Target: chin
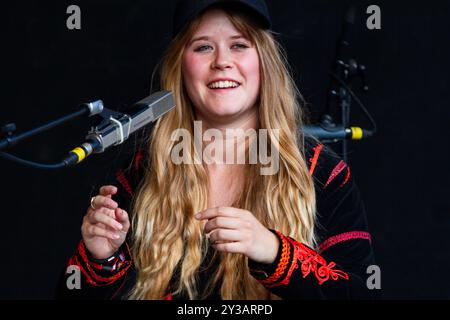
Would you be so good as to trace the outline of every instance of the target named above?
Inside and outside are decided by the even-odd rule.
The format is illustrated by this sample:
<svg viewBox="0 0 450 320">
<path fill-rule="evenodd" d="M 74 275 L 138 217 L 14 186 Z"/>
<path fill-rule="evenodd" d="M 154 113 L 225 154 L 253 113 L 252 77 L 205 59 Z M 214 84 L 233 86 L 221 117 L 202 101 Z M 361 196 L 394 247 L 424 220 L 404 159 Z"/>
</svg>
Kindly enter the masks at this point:
<svg viewBox="0 0 450 320">
<path fill-rule="evenodd" d="M 241 113 L 247 109 L 248 109 L 246 105 L 242 103 L 239 103 L 235 101 L 231 100 L 232 101 L 227 101 L 223 103 L 210 104 L 214 106 L 214 107 L 209 110 L 210 112 L 219 114 L 228 115 L 238 114 Z"/>
<path fill-rule="evenodd" d="M 235 108 L 225 107 L 223 108 L 219 108 L 214 110 L 210 110 L 210 113 L 215 116 L 220 117 L 224 117 L 231 118 L 244 112 L 244 109 L 242 108 Z"/>
</svg>

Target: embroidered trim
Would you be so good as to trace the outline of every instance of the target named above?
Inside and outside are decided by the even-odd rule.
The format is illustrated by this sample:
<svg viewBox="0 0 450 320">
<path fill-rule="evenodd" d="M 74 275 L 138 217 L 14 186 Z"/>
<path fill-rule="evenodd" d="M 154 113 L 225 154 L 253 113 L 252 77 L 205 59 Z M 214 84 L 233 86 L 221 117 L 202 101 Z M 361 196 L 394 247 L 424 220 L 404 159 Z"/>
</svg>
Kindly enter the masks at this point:
<svg viewBox="0 0 450 320">
<path fill-rule="evenodd" d="M 123 170 L 121 169 L 119 169 L 116 174 L 116 177 L 119 182 L 123 187 L 129 194 L 131 196 L 133 196 L 133 191 L 127 179 Z"/>
<path fill-rule="evenodd" d="M 340 277 L 346 280 L 350 279 L 347 273 L 341 270 L 333 269 L 336 265 L 336 263 L 332 262 L 327 263 L 326 260 L 315 251 L 304 245 L 288 237 L 284 237 L 293 245 L 293 258 L 292 263 L 285 278 L 280 282 L 267 286 L 269 288 L 277 286 L 289 284 L 293 271 L 299 268 L 299 261 L 300 263 L 300 268 L 303 278 L 306 278 L 312 272 L 318 281 L 319 285 L 321 285 L 331 278 L 331 279 L 337 281 Z"/>
<path fill-rule="evenodd" d="M 293 245 L 293 254 L 290 266 L 286 276 L 282 281 L 268 286 L 266 287 L 271 288 L 277 286 L 279 286 L 283 284 L 286 285 L 288 284 L 292 274 L 294 270 L 298 268 L 297 263 L 297 261 L 299 257 L 298 250 L 297 251 Z M 283 235 L 282 234 L 283 238 L 288 239 Z"/>
<path fill-rule="evenodd" d="M 82 272 L 85 276 L 88 283 L 94 286 L 98 286 L 98 285 L 92 278 L 89 274 L 83 267 L 75 253 L 75 255 L 72 257 L 71 257 L 68 264 L 71 265 L 77 265 Z"/>
<path fill-rule="evenodd" d="M 350 167 L 347 166 L 347 175 L 344 181 L 340 186 L 340 188 L 344 186 L 348 181 L 350 177 L 351 173 L 350 171 Z"/>
<path fill-rule="evenodd" d="M 123 256 L 118 260 L 123 260 L 115 263 L 113 270 L 119 270 L 114 274 L 109 277 L 103 277 L 97 274 L 96 273 L 93 266 L 92 267 L 92 262 L 88 258 L 85 249 L 83 241 L 80 242 L 77 248 L 77 252 L 69 259 L 69 265 L 77 265 L 85 276 L 88 283 L 94 286 L 102 286 L 109 285 L 113 283 L 124 275 L 131 266 L 133 262 L 125 260 L 125 256 Z M 83 263 L 80 262 L 78 255 L 81 257 Z M 127 244 L 127 251 L 129 248 Z M 94 268 L 98 269 L 98 265 L 97 267 Z"/>
<path fill-rule="evenodd" d="M 342 159 L 335 167 L 332 171 L 328 179 L 328 180 L 323 188 L 324 190 L 338 174 L 347 167 L 347 165 Z"/>
<path fill-rule="evenodd" d="M 329 238 L 323 242 L 319 245 L 318 250 L 320 252 L 322 252 L 326 250 L 330 247 L 342 242 L 354 239 L 365 239 L 371 241 L 371 236 L 368 232 L 360 231 L 350 231 L 352 232 L 347 232 L 336 235 Z"/>
<path fill-rule="evenodd" d="M 322 144 L 318 144 L 317 146 L 313 148 L 314 152 L 314 154 L 312 158 L 310 158 L 310 164 L 311 162 L 310 169 L 310 175 L 312 175 L 315 169 L 318 159 L 320 153 L 323 147 L 323 145 Z"/>
<path fill-rule="evenodd" d="M 261 283 L 265 285 L 269 285 L 276 282 L 284 273 L 290 261 L 290 259 L 289 261 L 291 251 L 290 246 L 287 240 L 286 239 L 280 232 L 276 231 L 276 232 L 279 236 L 282 242 L 282 251 L 281 256 L 276 269 L 274 273 L 266 279 L 260 281 Z"/>
<path fill-rule="evenodd" d="M 131 261 L 125 261 L 124 263 L 125 267 L 124 268 L 113 275 L 109 277 L 104 277 L 97 275 L 93 269 L 91 267 L 91 263 L 88 258 L 85 249 L 84 245 L 82 241 L 81 240 L 78 248 L 79 252 L 79 253 L 82 258 L 84 261 L 89 272 L 93 279 L 96 283 L 96 285 L 100 285 L 101 282 L 104 282 L 104 285 L 108 285 L 113 283 L 118 279 L 122 277 L 131 265 Z"/>
</svg>

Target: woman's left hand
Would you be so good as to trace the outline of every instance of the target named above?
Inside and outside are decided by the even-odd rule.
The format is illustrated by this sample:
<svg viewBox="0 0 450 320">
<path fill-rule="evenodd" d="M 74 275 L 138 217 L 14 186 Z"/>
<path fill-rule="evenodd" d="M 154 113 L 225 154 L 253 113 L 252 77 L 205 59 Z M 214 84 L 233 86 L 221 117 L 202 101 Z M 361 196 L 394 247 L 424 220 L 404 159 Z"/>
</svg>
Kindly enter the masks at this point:
<svg viewBox="0 0 450 320">
<path fill-rule="evenodd" d="M 279 242 L 278 237 L 261 224 L 257 218 L 249 211 L 231 207 L 217 207 L 210 208 L 196 214 L 195 218 L 199 220 L 207 220 L 203 231 L 208 234 L 213 248 L 220 251 L 235 253 L 241 253 L 245 255 L 250 259 L 260 263 L 268 264 L 273 263 L 276 258 L 278 252 Z"/>
</svg>

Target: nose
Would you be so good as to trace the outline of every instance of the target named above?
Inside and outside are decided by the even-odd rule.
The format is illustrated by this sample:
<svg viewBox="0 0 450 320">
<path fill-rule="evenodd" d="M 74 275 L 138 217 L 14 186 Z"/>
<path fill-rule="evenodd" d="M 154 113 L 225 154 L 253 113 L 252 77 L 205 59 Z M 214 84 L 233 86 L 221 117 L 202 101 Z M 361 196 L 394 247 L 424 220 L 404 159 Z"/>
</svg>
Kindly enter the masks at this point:
<svg viewBox="0 0 450 320">
<path fill-rule="evenodd" d="M 222 70 L 227 69 L 232 67 L 232 57 L 230 56 L 230 52 L 226 48 L 222 48 L 221 47 L 217 48 L 216 53 L 214 59 L 212 63 L 212 68 Z"/>
</svg>

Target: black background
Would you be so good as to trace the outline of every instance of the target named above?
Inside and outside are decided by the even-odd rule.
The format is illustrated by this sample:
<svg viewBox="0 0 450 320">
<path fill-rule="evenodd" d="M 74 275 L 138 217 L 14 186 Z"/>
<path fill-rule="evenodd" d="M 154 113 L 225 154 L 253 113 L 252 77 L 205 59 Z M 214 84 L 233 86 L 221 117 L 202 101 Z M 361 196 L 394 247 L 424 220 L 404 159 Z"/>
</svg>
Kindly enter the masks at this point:
<svg viewBox="0 0 450 320">
<path fill-rule="evenodd" d="M 367 66 L 367 76 L 370 92 L 359 95 L 377 122 L 380 133 L 374 138 L 350 144 L 349 163 L 365 199 L 377 260 L 381 270 L 381 285 L 385 299 L 450 299 L 450 280 L 447 275 L 450 264 L 450 243 L 447 238 L 450 231 L 449 176 L 447 166 L 450 83 L 448 73 L 450 69 L 449 31 L 450 5 L 449 1 L 431 1 L 416 3 L 405 1 L 383 1 L 267 0 L 275 31 L 280 33 L 279 40 L 285 45 L 295 78 L 306 100 L 313 119 L 317 119 L 325 107 L 325 95 L 329 81 L 328 71 L 332 63 L 346 5 L 354 2 L 357 6 L 357 16 L 350 40 L 352 56 Z M 170 39 L 173 1 L 60 1 L 26 1 L 2 3 L 1 28 L 1 103 L 0 124 L 15 122 L 21 132 L 76 110 L 80 103 L 101 98 L 109 109 L 119 109 L 149 95 L 152 71 Z M 0 158 L 1 196 L 1 231 L 0 299 L 51 299 L 59 273 L 79 241 L 81 221 L 90 199 L 132 142 L 132 138 L 124 145 L 92 157 L 77 167 L 60 171 L 41 171 L 20 166 Z M 80 119 L 15 146 L 10 152 L 35 161 L 50 163 L 58 161 L 82 141 L 92 121 Z M 366 25 L 366 7 L 376 3 L 381 9 L 381 30 L 367 30 Z M 71 3 L 81 7 L 81 30 L 68 30 L 66 26 L 66 9 Z M 357 106 L 352 104 L 351 124 L 369 127 L 369 123 Z"/>
</svg>

